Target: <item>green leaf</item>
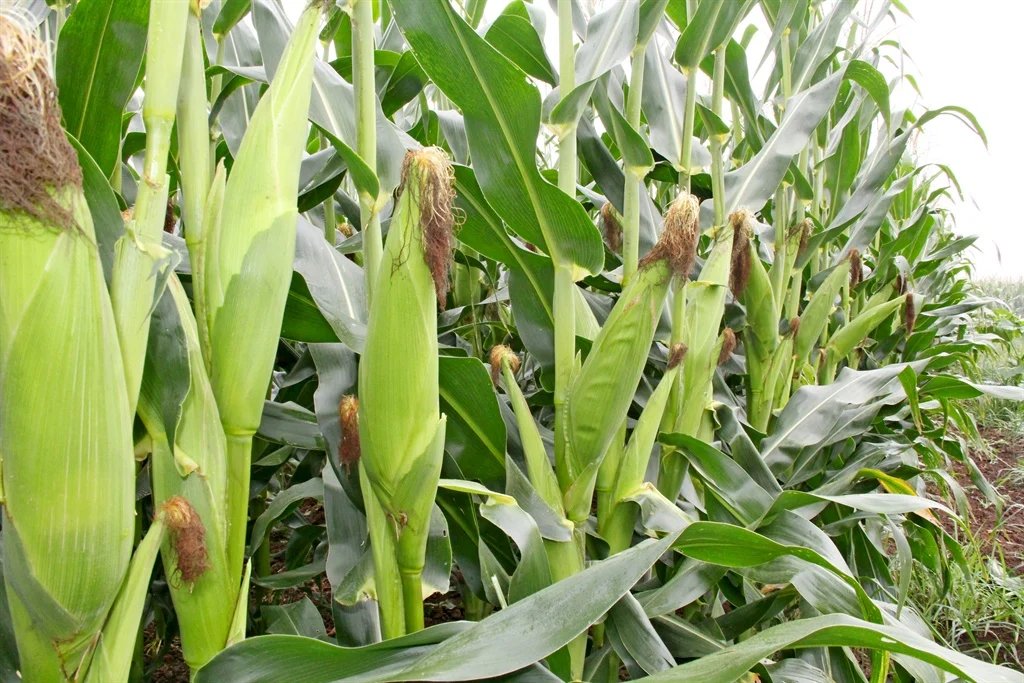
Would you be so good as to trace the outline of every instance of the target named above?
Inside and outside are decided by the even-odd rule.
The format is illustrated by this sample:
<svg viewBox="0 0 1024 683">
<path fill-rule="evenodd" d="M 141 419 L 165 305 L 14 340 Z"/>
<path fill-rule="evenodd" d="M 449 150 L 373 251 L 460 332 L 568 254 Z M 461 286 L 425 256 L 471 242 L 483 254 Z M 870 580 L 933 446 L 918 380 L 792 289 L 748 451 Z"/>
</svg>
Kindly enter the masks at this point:
<svg viewBox="0 0 1024 683">
<path fill-rule="evenodd" d="M 69 140 L 77 152 L 79 164 L 82 170 L 83 184 L 83 193 L 88 199 L 89 210 L 92 218 L 100 257 L 103 265 L 104 277 L 109 288 L 111 282 L 115 244 L 124 232 L 124 223 L 117 200 L 107 178 L 86 149 L 69 133 Z"/>
<path fill-rule="evenodd" d="M 314 73 L 310 105 L 309 120 L 322 129 L 345 160 L 359 191 L 376 199 L 388 197 L 399 184 L 405 148 L 393 123 L 385 117 L 380 105 L 376 105 L 377 135 L 377 169 L 370 169 L 355 151 L 357 138 L 356 124 L 357 118 L 353 87 L 345 81 L 329 66 L 317 59 L 314 64 Z M 268 77 L 272 78 L 288 37 L 292 31 L 291 23 L 280 4 L 266 0 L 255 0 L 253 17 L 260 39 L 259 43 Z"/>
<path fill-rule="evenodd" d="M 715 493 L 726 507 L 745 524 L 750 524 L 761 518 L 772 504 L 772 496 L 752 479 L 737 463 L 710 445 L 696 438 L 681 434 L 663 434 L 660 438 L 660 442 L 676 447 L 680 452 L 680 457 L 686 457 L 694 468 L 696 473 Z"/>
<path fill-rule="evenodd" d="M 296 247 L 294 263 L 295 272 L 303 279 L 312 300 L 339 340 L 343 342 L 358 353 L 362 351 L 366 334 L 367 306 L 363 271 L 350 260 L 340 254 L 324 240 L 322 232 L 300 216 L 297 224 Z M 292 304 L 292 295 L 288 301 Z M 292 288 L 290 295 L 296 291 Z"/>
<path fill-rule="evenodd" d="M 783 472 L 795 462 L 804 450 L 818 451 L 825 446 L 852 435 L 860 434 L 873 416 L 883 405 L 901 400 L 903 393 L 898 377 L 905 365 L 897 364 L 875 370 L 859 371 L 844 368 L 835 382 L 829 385 L 801 387 L 792 397 L 778 417 L 772 434 L 767 437 L 762 447 L 763 458 L 775 473 Z M 924 367 L 921 362 L 913 367 Z"/>
<path fill-rule="evenodd" d="M 620 656 L 628 656 L 644 671 L 651 674 L 669 669 L 675 664 L 675 660 L 655 630 L 644 610 L 634 597 L 627 593 L 611 610 L 605 622 L 607 632 Z"/>
<path fill-rule="evenodd" d="M 185 334 L 172 293 L 169 288 L 165 290 L 155 306 L 150 319 L 149 339 L 146 352 L 141 390 L 145 395 L 142 400 L 158 408 L 168 444 L 174 444 L 176 432 L 182 413 L 182 408 L 191 385 L 191 374 Z"/>
<path fill-rule="evenodd" d="M 846 77 L 861 85 L 878 107 L 887 126 L 891 119 L 889 93 L 889 86 L 884 76 L 872 65 L 861 60 L 851 60 L 846 67 Z"/>
<path fill-rule="evenodd" d="M 308 498 L 314 499 L 322 502 L 324 494 L 324 482 L 322 478 L 316 477 L 301 483 L 289 486 L 275 496 L 263 512 L 254 522 L 251 534 L 250 555 L 264 542 L 270 542 L 266 537 L 271 525 L 296 509 L 299 503 Z"/>
<path fill-rule="evenodd" d="M 281 403 L 265 400 L 260 425 L 256 435 L 273 443 L 286 444 L 309 450 L 324 450 L 326 445 L 319 430 L 315 415 L 308 410 L 294 403 Z"/>
<path fill-rule="evenodd" d="M 267 633 L 274 634 L 291 634 L 326 640 L 327 636 L 323 620 L 316 607 L 308 597 L 304 596 L 297 602 L 281 605 L 267 605 L 262 608 L 262 612 Z"/>
<path fill-rule="evenodd" d="M 446 450 L 456 461 L 465 475 L 497 487 L 503 483 L 505 475 L 506 428 L 499 409 L 489 373 L 478 359 L 442 356 L 439 360 L 439 387 L 442 413 L 447 414 Z"/>
<path fill-rule="evenodd" d="M 121 121 L 125 106 L 136 88 L 145 50 L 150 4 L 145 0 L 80 0 L 61 31 L 58 43 L 55 79 L 65 127 L 87 150 L 106 177 L 111 177 L 117 168 L 121 137 Z"/>
<path fill-rule="evenodd" d="M 5 589 L 3 555 L 3 547 L 0 543 L 0 683 L 20 683 L 22 678 L 18 674 L 19 666 L 18 651 L 16 645 L 13 626 L 7 601 L 7 594 Z"/>
<path fill-rule="evenodd" d="M 845 24 L 846 20 L 857 4 L 857 0 L 840 0 L 826 18 L 816 26 L 801 44 L 793 58 L 792 73 L 792 84 L 793 92 L 798 92 L 808 87 L 819 66 L 837 50 L 839 35 Z"/>
<path fill-rule="evenodd" d="M 545 52 L 541 37 L 532 23 L 522 0 L 517 0 L 508 5 L 487 30 L 485 37 L 491 44 L 529 75 L 553 86 L 557 84 L 558 77 Z"/>
<path fill-rule="evenodd" d="M 645 62 L 642 94 L 642 108 L 649 125 L 651 146 L 667 159 L 677 171 L 688 172 L 681 165 L 683 121 L 688 80 L 667 60 L 662 43 L 664 38 L 656 34 L 644 55 Z M 710 164 L 710 156 L 698 138 L 692 137 L 691 167 L 701 168 Z"/>
<path fill-rule="evenodd" d="M 792 161 L 806 146 L 814 130 L 832 106 L 844 74 L 840 72 L 795 95 L 789 100 L 782 120 L 776 130 L 752 159 L 742 166 L 725 174 L 724 181 L 726 198 L 725 203 L 727 214 L 741 208 L 747 208 L 753 211 L 759 210 L 777 189 Z"/>
<path fill-rule="evenodd" d="M 461 622 L 440 625 L 409 635 L 361 648 L 342 648 L 308 638 L 292 636 L 265 636 L 248 639 L 224 651 L 197 673 L 197 683 L 229 680 L 238 683 L 301 680 L 305 683 L 413 681 L 459 681 L 501 676 L 537 662 L 569 643 L 611 608 L 671 545 L 676 536 L 669 536 L 659 541 L 648 540 L 605 561 L 598 562 L 576 575 L 552 585 L 477 623 Z"/>
<path fill-rule="evenodd" d="M 724 648 L 718 652 L 645 679 L 651 683 L 661 683 L 699 681 L 710 683 L 731 683 L 740 678 L 760 661 L 781 650 L 820 647 L 859 647 L 882 650 L 908 655 L 925 661 L 947 671 L 979 683 L 1022 683 L 1024 676 L 1006 669 L 976 660 L 952 650 L 940 646 L 904 628 L 874 624 L 845 615 L 826 615 L 782 624 L 763 631 L 737 644 Z"/>
<path fill-rule="evenodd" d="M 213 31 L 215 35 L 222 36 L 226 34 L 240 21 L 249 13 L 252 5 L 252 0 L 224 0 L 219 14 L 218 14 L 213 26 Z"/>
<path fill-rule="evenodd" d="M 510 238 L 500 217 L 494 212 L 477 183 L 476 174 L 468 167 L 455 164 L 456 191 L 456 205 L 464 214 L 463 224 L 458 234 L 459 241 L 488 257 L 501 262 L 510 269 L 509 286 L 512 309 L 518 331 L 526 346 L 542 365 L 549 367 L 554 363 L 553 337 L 554 320 L 552 304 L 554 281 L 554 270 L 550 259 L 522 248 Z"/>
<path fill-rule="evenodd" d="M 522 78 L 522 72 L 473 31 L 446 0 L 396 0 L 392 4 L 396 20 L 424 69 L 443 93 L 462 109 L 466 123 L 466 132 L 480 186 L 489 203 L 515 233 L 548 251 L 555 259 L 573 263 L 596 275 L 603 266 L 603 246 L 596 228 L 580 205 L 542 177 L 535 164 L 535 145 L 540 125 L 540 96 L 536 88 Z"/>
<path fill-rule="evenodd" d="M 639 0 L 620 0 L 594 16 L 588 25 L 587 38 L 578 50 L 575 60 L 575 87 L 568 93 L 556 92 L 550 98 L 560 97 L 550 114 L 549 121 L 561 137 L 570 133 L 585 109 L 599 79 L 620 62 L 628 57 L 635 47 L 639 23 Z"/>
</svg>

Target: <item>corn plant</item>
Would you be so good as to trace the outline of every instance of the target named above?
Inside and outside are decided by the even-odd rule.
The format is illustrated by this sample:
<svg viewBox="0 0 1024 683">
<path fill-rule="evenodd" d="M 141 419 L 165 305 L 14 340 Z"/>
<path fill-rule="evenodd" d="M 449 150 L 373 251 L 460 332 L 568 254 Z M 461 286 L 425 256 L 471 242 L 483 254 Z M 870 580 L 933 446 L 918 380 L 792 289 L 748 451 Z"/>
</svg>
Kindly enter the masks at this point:
<svg viewBox="0 0 1024 683">
<path fill-rule="evenodd" d="M 48 49 L 2 25 L 4 148 L 0 266 L 0 501 L 4 501 L 1 624 L 11 623 L 18 654 L 0 661 L 29 680 L 144 680 L 149 672 L 133 649 L 143 621 L 165 641 L 176 635 L 195 681 L 644 680 L 1022 681 L 1021 675 L 965 656 L 936 636 L 913 607 L 913 566 L 941 579 L 966 562 L 941 519 L 960 512 L 926 493 L 962 494 L 943 469 L 959 460 L 994 502 L 997 494 L 972 466 L 963 438 L 979 431 L 963 399 L 988 394 L 1019 400 L 1020 390 L 973 381 L 978 355 L 1017 333 L 989 330 L 956 230 L 945 205 L 958 186 L 950 170 L 919 167 L 909 144 L 938 115 L 954 115 L 985 136 L 968 110 L 895 111 L 889 98 L 902 78 L 897 42 L 882 39 L 902 3 L 847 0 L 552 0 L 350 0 L 308 3 L 88 0 L 43 11 L 18 1 L 54 45 L 57 96 L 49 84 Z M 87 55 L 110 91 L 100 99 L 71 72 Z M 46 560 L 72 542 L 81 565 Z M 30 512 L 42 497 L 63 502 L 43 516 Z M 90 504 L 92 481 L 111 482 Z"/>
</svg>

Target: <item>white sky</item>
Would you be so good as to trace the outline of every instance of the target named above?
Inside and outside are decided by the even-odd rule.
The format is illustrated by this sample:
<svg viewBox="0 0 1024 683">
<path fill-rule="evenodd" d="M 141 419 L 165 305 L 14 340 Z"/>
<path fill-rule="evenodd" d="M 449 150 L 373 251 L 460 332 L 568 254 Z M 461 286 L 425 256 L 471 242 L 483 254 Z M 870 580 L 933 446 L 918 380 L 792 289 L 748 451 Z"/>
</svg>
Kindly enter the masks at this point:
<svg viewBox="0 0 1024 683">
<path fill-rule="evenodd" d="M 958 175 L 966 200 L 955 207 L 959 233 L 979 235 L 974 257 L 977 277 L 1024 277 L 1024 214 L 1020 200 L 1024 195 L 1024 132 L 1015 125 L 1022 121 L 1024 56 L 1021 30 L 1024 25 L 1024 2 L 1017 0 L 906 0 L 913 19 L 901 18 L 894 37 L 900 41 L 914 60 L 908 70 L 916 75 L 922 94 L 919 104 L 931 108 L 955 103 L 974 111 L 989 139 L 988 149 L 962 124 L 951 117 L 941 117 L 928 124 L 916 147 L 922 162 L 948 163 Z"/>
</svg>

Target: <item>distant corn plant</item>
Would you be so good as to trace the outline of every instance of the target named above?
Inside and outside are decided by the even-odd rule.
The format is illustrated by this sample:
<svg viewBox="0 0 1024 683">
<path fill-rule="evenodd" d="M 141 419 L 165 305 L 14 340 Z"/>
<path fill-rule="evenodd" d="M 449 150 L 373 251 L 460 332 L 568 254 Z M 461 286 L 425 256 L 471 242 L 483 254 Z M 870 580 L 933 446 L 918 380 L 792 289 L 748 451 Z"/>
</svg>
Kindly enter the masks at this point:
<svg viewBox="0 0 1024 683">
<path fill-rule="evenodd" d="M 82 0 L 48 9 L 17 0 L 22 24 L 0 22 L 0 498 L 3 503 L 0 679 L 144 681 L 176 636 L 194 681 L 638 680 L 1024 681 L 1019 674 L 968 658 L 936 639 L 912 605 L 913 566 L 942 582 L 967 564 L 939 518 L 954 512 L 925 493 L 956 485 L 942 473 L 951 459 L 973 467 L 960 435 L 978 433 L 964 400 L 986 394 L 1019 400 L 1021 391 L 973 381 L 979 355 L 1015 334 L 978 314 L 992 301 L 978 295 L 944 201 L 956 178 L 919 168 L 907 144 L 936 115 L 955 115 L 985 137 L 968 110 L 893 111 L 897 43 L 881 39 L 901 3 L 846 0 L 618 0 L 594 3 L 409 0 L 327 2 Z M 751 46 L 755 30 L 767 37 L 762 55 Z"/>
</svg>

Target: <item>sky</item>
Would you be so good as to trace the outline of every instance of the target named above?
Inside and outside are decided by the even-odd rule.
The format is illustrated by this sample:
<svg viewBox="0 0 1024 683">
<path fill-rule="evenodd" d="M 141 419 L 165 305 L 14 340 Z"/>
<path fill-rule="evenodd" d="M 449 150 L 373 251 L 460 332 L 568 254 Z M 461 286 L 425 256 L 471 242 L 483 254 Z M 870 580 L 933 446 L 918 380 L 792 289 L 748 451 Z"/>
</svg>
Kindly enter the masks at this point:
<svg viewBox="0 0 1024 683">
<path fill-rule="evenodd" d="M 1024 55 L 1021 49 L 1024 3 L 1018 0 L 904 0 L 913 18 L 901 17 L 891 37 L 897 39 L 909 53 L 908 71 L 915 74 L 921 91 L 920 105 L 930 108 L 951 104 L 967 107 L 977 116 L 988 137 L 988 149 L 961 123 L 951 117 L 941 117 L 928 124 L 916 143 L 920 161 L 950 164 L 958 177 L 966 198 L 954 207 L 958 233 L 979 235 L 972 258 L 976 266 L 975 277 L 1024 278 L 1024 214 L 1020 201 L 1024 194 L 1024 136 L 1017 124 L 1022 120 Z"/>
</svg>

